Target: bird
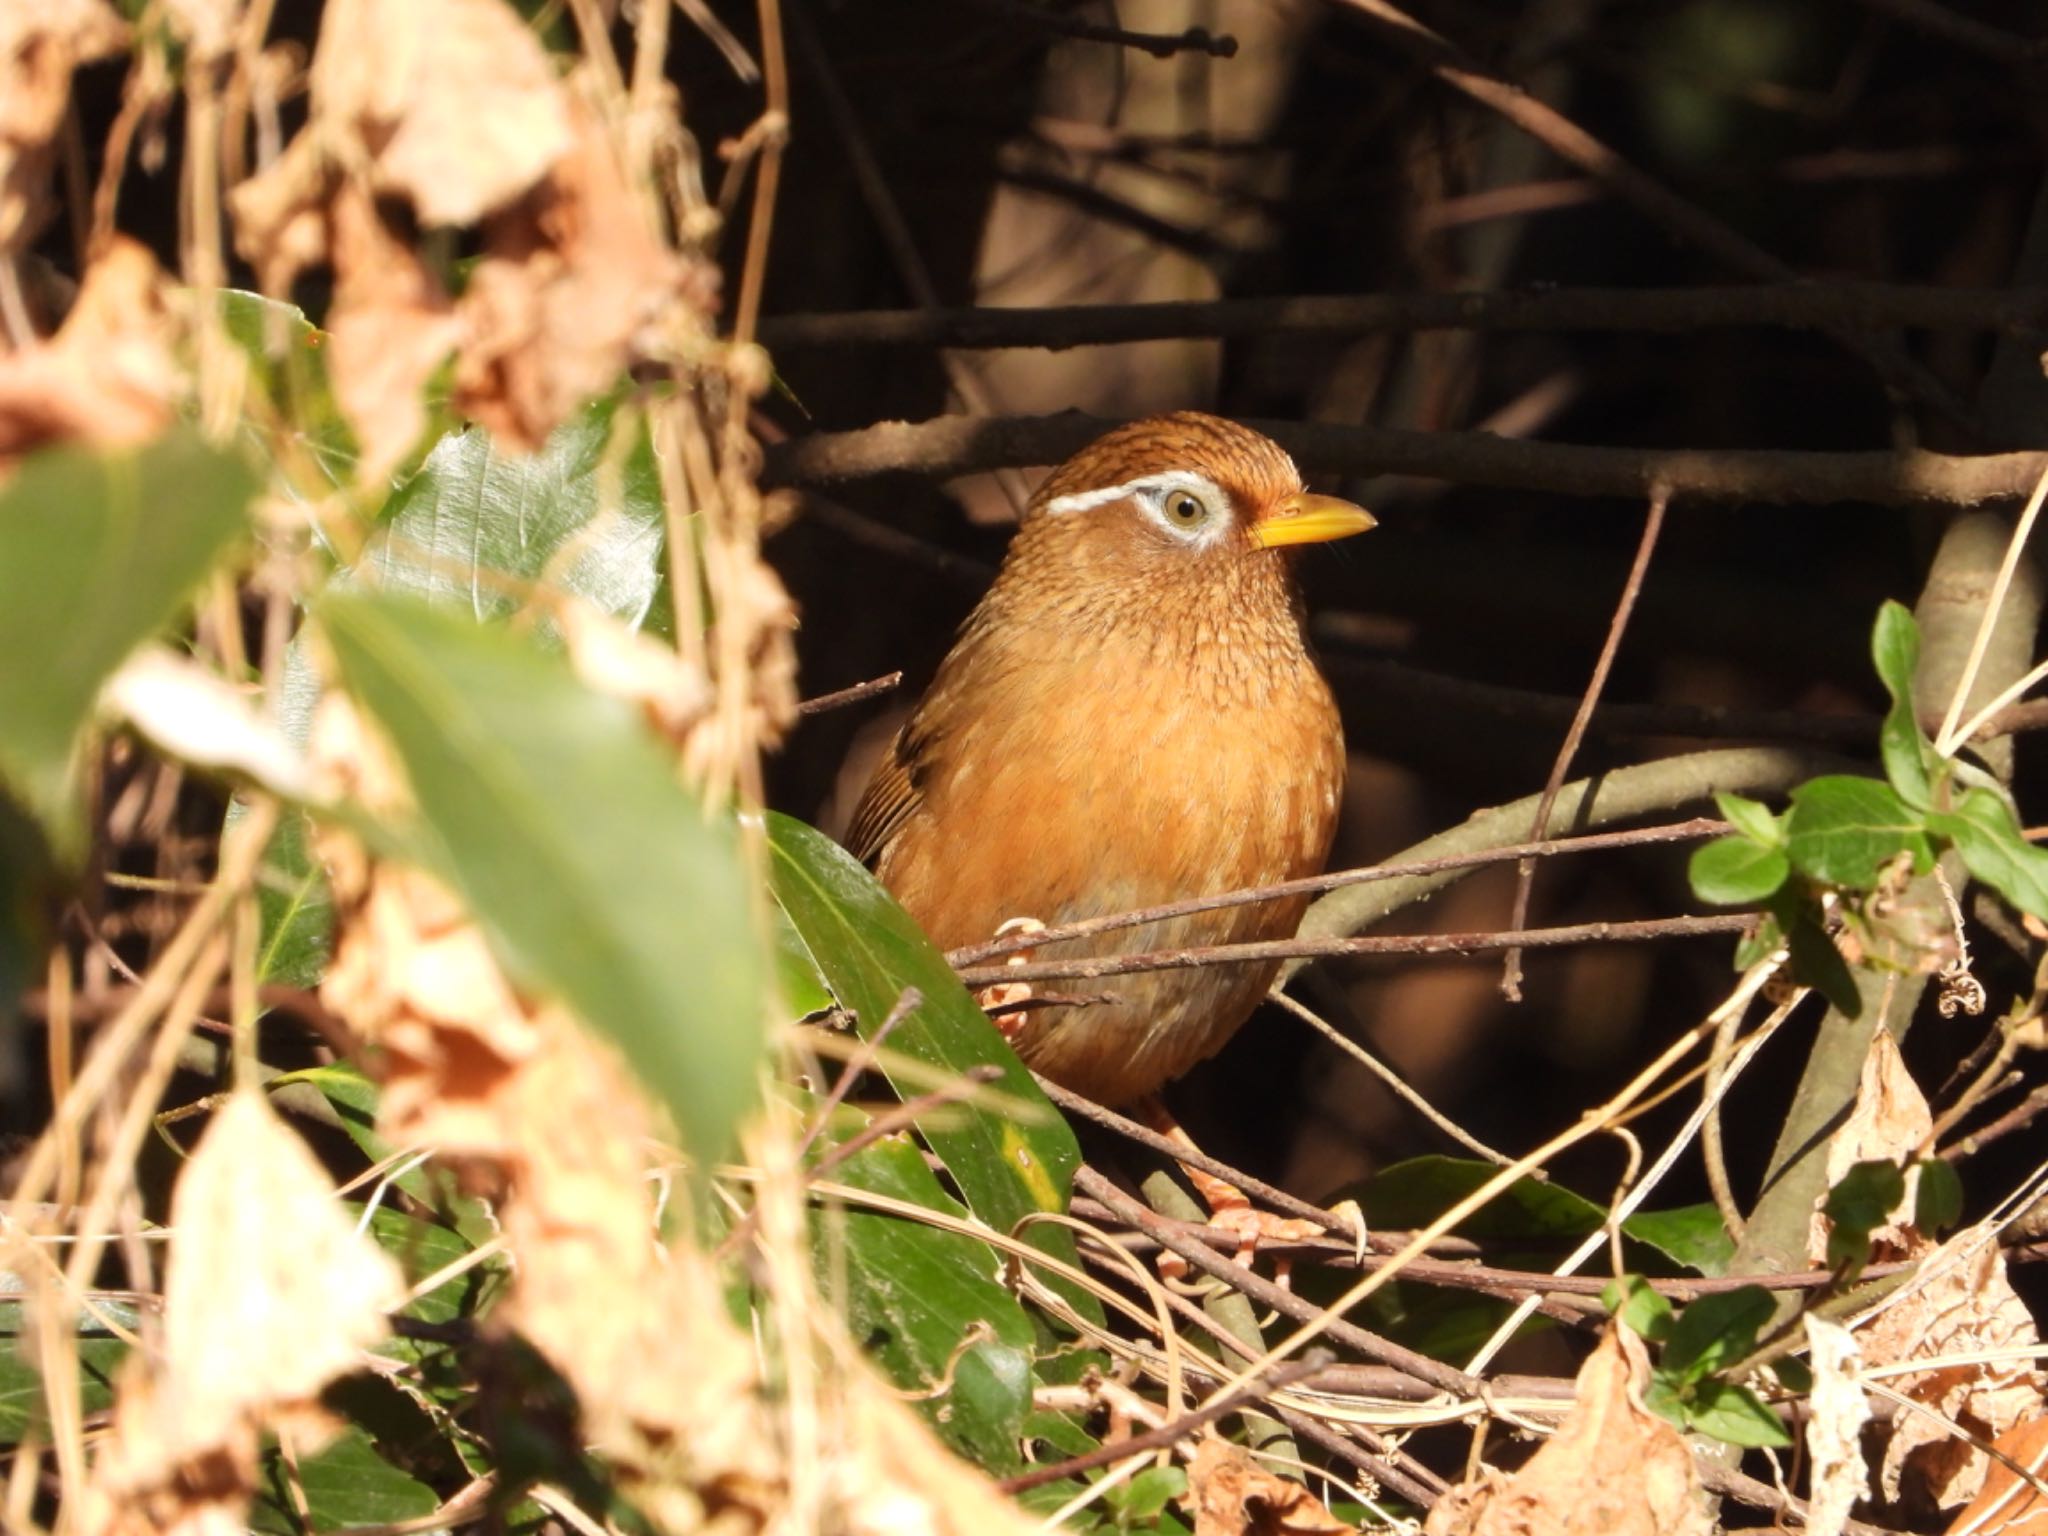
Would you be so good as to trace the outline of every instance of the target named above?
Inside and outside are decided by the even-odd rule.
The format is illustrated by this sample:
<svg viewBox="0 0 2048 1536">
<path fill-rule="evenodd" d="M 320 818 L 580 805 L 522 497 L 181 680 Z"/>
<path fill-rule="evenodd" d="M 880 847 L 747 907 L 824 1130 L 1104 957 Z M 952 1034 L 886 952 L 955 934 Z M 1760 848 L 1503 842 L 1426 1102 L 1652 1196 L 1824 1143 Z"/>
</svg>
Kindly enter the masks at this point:
<svg viewBox="0 0 2048 1536">
<path fill-rule="evenodd" d="M 1182 410 L 1115 427 L 1057 467 L 1032 494 L 998 573 L 878 764 L 850 822 L 845 843 L 943 951 L 978 944 L 1015 924 L 1051 926 L 1321 873 L 1332 845 L 1347 761 L 1336 703 L 1308 645 L 1292 561 L 1301 546 L 1343 538 L 1376 525 L 1364 508 L 1307 490 L 1290 455 L 1265 435 L 1217 416 Z M 1160 1088 L 1224 1046 L 1267 994 L 1279 962 L 1236 962 L 1090 979 L 1090 1001 L 1006 1013 L 1006 1032 L 1022 1060 L 1056 1084 L 1110 1107 L 1153 1101 Z M 1041 960 L 1292 937 L 1308 899 L 1303 895 L 1182 915 L 1034 949 Z"/>
</svg>

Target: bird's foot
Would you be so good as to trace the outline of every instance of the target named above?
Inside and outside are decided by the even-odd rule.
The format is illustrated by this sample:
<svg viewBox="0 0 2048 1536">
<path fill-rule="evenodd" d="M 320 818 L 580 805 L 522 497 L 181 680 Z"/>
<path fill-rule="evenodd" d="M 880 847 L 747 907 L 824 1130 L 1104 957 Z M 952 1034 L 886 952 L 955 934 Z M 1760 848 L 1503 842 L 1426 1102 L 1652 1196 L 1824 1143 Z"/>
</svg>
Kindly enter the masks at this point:
<svg viewBox="0 0 2048 1536">
<path fill-rule="evenodd" d="M 983 1010 L 992 1014 L 993 1021 L 1005 1040 L 1013 1042 L 1023 1028 L 1027 1010 L 1022 1005 L 1029 1003 L 1036 995 L 1030 982 L 996 982 L 976 993 L 976 1001 Z M 1012 917 L 1001 924 L 993 937 L 1001 938 L 1020 933 L 1033 934 L 1045 931 L 1046 924 L 1032 917 Z M 1034 952 L 1027 947 L 1006 957 L 1005 965 L 1020 966 L 1031 961 Z"/>
<path fill-rule="evenodd" d="M 1261 1244 L 1286 1244 L 1324 1236 L 1327 1229 L 1311 1219 L 1281 1216 L 1254 1207 L 1245 1192 L 1226 1178 L 1184 1162 L 1178 1165 L 1210 1212 L 1209 1224 L 1237 1238 L 1233 1262 L 1249 1266 Z M 1194 1140 L 1156 1097 L 1142 1104 L 1143 1118 L 1169 1140 L 1198 1153 Z M 1190 1266 L 1180 1256 L 1169 1251 L 1160 1253 L 1157 1263 L 1162 1275 L 1171 1280 L 1185 1279 Z M 1283 1258 L 1276 1262 L 1276 1278 L 1283 1287 L 1289 1283 L 1290 1261 Z M 1357 1231 L 1364 1232 L 1363 1218 L 1356 1218 Z"/>
</svg>

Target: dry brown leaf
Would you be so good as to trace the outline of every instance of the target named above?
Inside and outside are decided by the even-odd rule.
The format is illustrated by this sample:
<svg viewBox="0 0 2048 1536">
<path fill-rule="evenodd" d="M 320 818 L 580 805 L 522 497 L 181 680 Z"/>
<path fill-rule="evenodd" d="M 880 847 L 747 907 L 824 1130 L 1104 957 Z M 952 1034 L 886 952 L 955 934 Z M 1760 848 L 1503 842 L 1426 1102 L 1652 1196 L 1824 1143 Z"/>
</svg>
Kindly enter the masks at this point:
<svg viewBox="0 0 2048 1536">
<path fill-rule="evenodd" d="M 1213 1435 L 1201 1441 L 1191 1465 L 1189 1498 L 1196 1536 L 1324 1536 L 1351 1532 L 1355 1528 L 1335 1518 L 1303 1485 L 1280 1476 L 1259 1465 L 1249 1453 Z"/>
<path fill-rule="evenodd" d="M 303 1141 L 281 1121 L 260 1094 L 243 1091 L 216 1113 L 178 1179 L 173 1195 L 161 1358 L 127 1372 L 117 1401 L 114 1428 L 94 1468 L 87 1529 L 98 1531 L 209 1531 L 236 1519 L 252 1488 L 261 1431 L 281 1417 L 302 1428 L 325 1385 L 358 1367 L 362 1349 L 385 1336 L 387 1313 L 405 1299 L 404 1277 L 395 1262 L 358 1231 L 354 1219 L 334 1198 L 334 1184 Z"/>
<path fill-rule="evenodd" d="M 330 0 L 310 73 L 314 126 L 344 166 L 362 169 L 375 192 L 405 197 L 426 225 L 468 225 L 526 194 L 569 148 L 569 128 L 560 85 L 545 51 L 522 19 L 504 0 Z"/>
<path fill-rule="evenodd" d="M 409 243 L 393 236 L 365 188 L 352 180 L 338 187 L 330 207 L 333 264 L 338 281 L 327 325 L 332 337 L 327 362 L 337 402 L 352 424 L 361 452 L 361 476 L 379 479 L 399 463 L 419 438 L 427 418 L 422 395 L 429 378 L 456 344 L 458 325 L 440 285 Z"/>
<path fill-rule="evenodd" d="M 1939 1421 L 1952 1420 L 1984 1439 L 1992 1439 L 2042 1412 L 2044 1377 L 2029 1359 L 1940 1366 L 1888 1379 L 1890 1386 L 1941 1417 L 1905 1411 L 1892 1424 L 1879 1471 L 1884 1497 L 1918 1507 L 1947 1508 L 1971 1499 L 1983 1485 L 1987 1458 Z M 1887 1300 L 1874 1318 L 1856 1330 L 1867 1367 L 2038 1346 L 2040 1336 L 2028 1310 L 2009 1282 L 1994 1230 L 1977 1227 L 1956 1235 L 1938 1249 L 1922 1240 L 1919 1250 L 1929 1254 L 1923 1271 Z"/>
<path fill-rule="evenodd" d="M 95 447 L 121 447 L 149 440 L 169 423 L 179 380 L 169 346 L 170 323 L 164 303 L 162 275 L 146 247 L 117 236 L 87 270 L 72 309 L 54 338 L 0 357 L 0 470 L 24 453 L 49 443 L 75 441 Z"/>
<path fill-rule="evenodd" d="M 1946 1536 L 2048 1536 L 2048 1497 L 2027 1483 L 2002 1462 L 1994 1461 L 1988 1471 L 1981 1492 L 1948 1528 Z M 2048 1481 L 2048 1418 L 2035 1418 L 2000 1435 L 1993 1443 L 2004 1456 L 2040 1481 Z"/>
<path fill-rule="evenodd" d="M 1871 1417 L 1868 1402 L 1858 1376 L 1861 1360 L 1855 1337 L 1843 1326 L 1807 1312 L 1803 1319 L 1814 1381 L 1805 1436 L 1811 1464 L 1811 1491 L 1804 1526 L 1805 1536 L 1840 1536 L 1855 1504 L 1869 1494 L 1868 1469 L 1862 1447 L 1862 1430 Z"/>
<path fill-rule="evenodd" d="M 52 141 L 63 118 L 75 67 L 111 55 L 126 46 L 129 29 L 107 0 L 15 0 L 0 6 L 0 251 L 20 250 L 36 235 L 50 210 L 46 190 L 52 163 Z"/>
<path fill-rule="evenodd" d="M 1573 1409 L 1549 1441 L 1513 1475 L 1483 1467 L 1478 1477 L 1451 1490 L 1432 1507 L 1424 1528 L 1426 1536 L 1684 1536 L 1706 1536 L 1712 1530 L 1687 1446 L 1677 1430 L 1643 1406 L 1640 1388 L 1649 1370 L 1642 1344 L 1631 1332 L 1613 1326 L 1578 1375 Z"/>
<path fill-rule="evenodd" d="M 1872 1160 L 1907 1161 L 1932 1130 L 1932 1118 L 1926 1099 L 1908 1071 L 1893 1036 L 1881 1029 L 1874 1036 L 1862 1070 L 1856 1102 L 1828 1145 L 1826 1183 L 1830 1190 L 1859 1162 Z M 1917 1168 L 1907 1169 L 1902 1200 L 1892 1213 L 1894 1221 L 1873 1231 L 1872 1242 L 1886 1257 L 1909 1250 L 1918 1237 L 1910 1228 L 1910 1214 L 1915 1208 L 1919 1176 Z M 1809 1228 L 1809 1261 L 1825 1264 L 1830 1223 L 1820 1210 L 1826 1199 L 1826 1191 L 1817 1197 Z"/>
<path fill-rule="evenodd" d="M 572 145 L 528 196 L 485 221 L 485 251 L 460 302 L 467 332 L 456 374 L 456 404 L 506 444 L 531 451 L 578 406 L 612 386 L 635 359 L 674 355 L 681 333 L 701 330 L 716 301 L 716 273 L 705 263 L 667 249 L 651 230 L 643 201 L 632 190 L 594 111 L 572 104 Z"/>
<path fill-rule="evenodd" d="M 175 29 L 196 56 L 206 59 L 215 59 L 231 51 L 241 11 L 241 0 L 166 0 L 166 10 Z"/>
</svg>

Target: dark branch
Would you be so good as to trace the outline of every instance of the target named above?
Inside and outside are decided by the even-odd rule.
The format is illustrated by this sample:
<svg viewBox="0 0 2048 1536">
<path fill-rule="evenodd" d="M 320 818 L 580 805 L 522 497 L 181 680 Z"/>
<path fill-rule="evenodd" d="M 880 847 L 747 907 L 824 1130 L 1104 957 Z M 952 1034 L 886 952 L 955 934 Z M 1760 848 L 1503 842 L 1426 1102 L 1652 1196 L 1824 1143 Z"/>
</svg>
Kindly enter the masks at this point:
<svg viewBox="0 0 2048 1536">
<path fill-rule="evenodd" d="M 774 353 L 838 347 L 1064 348 L 1188 337 L 1242 338 L 1286 333 L 1337 336 L 1443 330 L 1678 332 L 1750 325 L 1801 330 L 1909 328 L 2020 333 L 2048 324 L 2048 290 L 1921 287 L 1870 283 L 1827 282 L 1650 290 L 1600 289 L 1286 297 L 1035 308 L 967 308 L 784 315 L 761 322 L 759 339 Z"/>
<path fill-rule="evenodd" d="M 1470 432 L 1435 433 L 1319 423 L 1256 421 L 1248 423 L 1276 440 L 1305 470 L 1369 476 L 1391 474 L 1583 497 L 1645 498 L 1661 485 L 1677 500 L 1825 505 L 1847 503 L 1968 507 L 2025 496 L 2048 467 L 2048 452 L 2019 452 L 1963 457 L 1925 451 L 1829 452 L 1618 448 L 1539 443 Z M 1040 417 L 945 417 L 918 423 L 887 422 L 854 431 L 818 434 L 767 447 L 763 479 L 775 485 L 829 484 L 900 472 L 945 478 L 994 469 L 1057 464 L 1120 422 L 1114 419 L 1071 413 Z"/>
</svg>

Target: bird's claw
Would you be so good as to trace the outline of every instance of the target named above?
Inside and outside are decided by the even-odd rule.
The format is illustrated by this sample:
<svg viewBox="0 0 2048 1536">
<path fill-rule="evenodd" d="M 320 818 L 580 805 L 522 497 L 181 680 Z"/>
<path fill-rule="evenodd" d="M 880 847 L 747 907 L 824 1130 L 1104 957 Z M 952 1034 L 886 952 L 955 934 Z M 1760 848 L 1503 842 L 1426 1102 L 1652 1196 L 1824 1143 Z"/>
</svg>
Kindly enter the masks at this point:
<svg viewBox="0 0 2048 1536">
<path fill-rule="evenodd" d="M 1030 1001 L 1036 995 L 1030 982 L 995 982 L 976 993 L 977 1004 L 986 1012 L 994 1013 L 993 1021 L 1005 1040 L 1013 1042 L 1024 1026 L 1026 1011 L 1016 1005 Z M 1046 923 L 1031 917 L 1014 917 L 1002 922 L 993 937 L 1004 938 L 1016 933 L 1033 934 L 1045 931 Z M 1032 960 L 1033 950 L 1026 948 L 1013 953 L 1004 960 L 1007 966 L 1020 966 Z"/>
</svg>

